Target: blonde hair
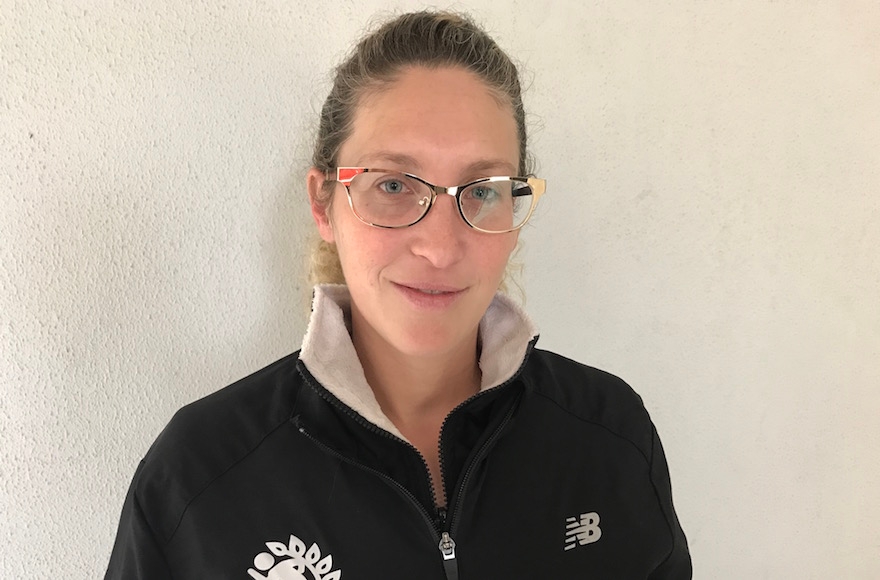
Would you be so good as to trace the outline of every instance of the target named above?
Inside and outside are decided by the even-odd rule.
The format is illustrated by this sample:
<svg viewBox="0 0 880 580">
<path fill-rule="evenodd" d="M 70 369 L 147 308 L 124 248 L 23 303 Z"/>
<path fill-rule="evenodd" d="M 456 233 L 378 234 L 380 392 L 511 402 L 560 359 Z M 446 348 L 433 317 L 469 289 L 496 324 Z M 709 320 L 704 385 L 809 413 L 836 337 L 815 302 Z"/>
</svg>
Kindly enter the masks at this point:
<svg viewBox="0 0 880 580">
<path fill-rule="evenodd" d="M 460 67 L 476 74 L 490 87 L 499 99 L 511 106 L 517 128 L 520 156 L 519 175 L 529 175 L 532 171 L 532 161 L 527 149 L 525 116 L 517 67 L 492 38 L 466 15 L 443 11 L 421 11 L 402 15 L 387 22 L 361 40 L 337 69 L 333 85 L 323 105 L 312 161 L 314 167 L 326 171 L 335 166 L 340 148 L 350 135 L 355 111 L 364 95 L 379 90 L 393 82 L 404 68 L 414 66 L 431 68 Z M 344 276 L 335 246 L 316 237 L 310 255 L 309 274 L 311 283 L 345 283 Z M 336 182 L 326 181 L 315 201 L 329 208 Z"/>
</svg>

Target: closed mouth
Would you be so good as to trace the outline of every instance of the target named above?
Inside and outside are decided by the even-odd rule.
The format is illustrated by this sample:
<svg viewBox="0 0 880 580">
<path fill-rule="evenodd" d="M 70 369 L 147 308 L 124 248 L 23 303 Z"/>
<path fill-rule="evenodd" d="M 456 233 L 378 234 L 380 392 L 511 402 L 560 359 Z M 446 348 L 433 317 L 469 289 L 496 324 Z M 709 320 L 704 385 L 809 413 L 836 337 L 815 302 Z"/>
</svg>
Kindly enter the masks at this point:
<svg viewBox="0 0 880 580">
<path fill-rule="evenodd" d="M 405 284 L 397 283 L 398 286 L 425 294 L 430 295 L 434 295 L 455 294 L 463 291 L 464 289 L 460 288 L 425 284 L 426 285 L 418 284 Z"/>
</svg>

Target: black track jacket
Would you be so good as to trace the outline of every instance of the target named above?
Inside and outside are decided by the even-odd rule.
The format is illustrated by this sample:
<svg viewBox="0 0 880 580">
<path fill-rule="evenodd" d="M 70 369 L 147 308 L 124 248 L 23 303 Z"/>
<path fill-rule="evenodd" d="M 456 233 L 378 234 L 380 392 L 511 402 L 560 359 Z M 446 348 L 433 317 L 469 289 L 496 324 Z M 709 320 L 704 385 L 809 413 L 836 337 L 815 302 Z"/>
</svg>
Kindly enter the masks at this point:
<svg viewBox="0 0 880 580">
<path fill-rule="evenodd" d="M 534 347 L 536 333 L 524 313 L 508 299 L 497 297 L 481 324 L 483 389 L 448 415 L 441 433 L 440 452 L 447 509 L 438 509 L 425 461 L 381 413 L 364 380 L 343 324 L 348 297 L 343 287 L 317 287 L 312 318 L 302 350 L 179 411 L 141 462 L 126 498 L 106 580 L 263 579 L 276 580 L 613 579 L 679 580 L 692 578 L 687 544 L 673 507 L 667 464 L 657 433 L 639 397 L 619 378 Z"/>
</svg>

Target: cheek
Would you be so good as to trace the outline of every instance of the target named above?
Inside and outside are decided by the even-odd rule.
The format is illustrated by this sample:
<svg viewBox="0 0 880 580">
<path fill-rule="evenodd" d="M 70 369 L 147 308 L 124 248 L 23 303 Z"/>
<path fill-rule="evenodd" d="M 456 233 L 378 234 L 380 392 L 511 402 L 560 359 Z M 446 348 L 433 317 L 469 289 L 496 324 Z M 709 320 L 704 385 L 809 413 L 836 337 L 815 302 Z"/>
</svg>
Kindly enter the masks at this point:
<svg viewBox="0 0 880 580">
<path fill-rule="evenodd" d="M 384 266 L 391 261 L 391 252 L 381 235 L 383 232 L 342 216 L 338 216 L 342 218 L 334 223 L 334 228 L 337 250 L 347 283 L 354 286 L 375 285 L 377 277 Z"/>
<path fill-rule="evenodd" d="M 517 240 L 516 235 L 506 239 L 499 239 L 496 243 L 479 245 L 478 253 L 481 257 L 480 262 L 481 267 L 486 273 L 490 272 L 496 277 L 501 277 L 506 268 L 511 255 L 516 246 Z"/>
</svg>

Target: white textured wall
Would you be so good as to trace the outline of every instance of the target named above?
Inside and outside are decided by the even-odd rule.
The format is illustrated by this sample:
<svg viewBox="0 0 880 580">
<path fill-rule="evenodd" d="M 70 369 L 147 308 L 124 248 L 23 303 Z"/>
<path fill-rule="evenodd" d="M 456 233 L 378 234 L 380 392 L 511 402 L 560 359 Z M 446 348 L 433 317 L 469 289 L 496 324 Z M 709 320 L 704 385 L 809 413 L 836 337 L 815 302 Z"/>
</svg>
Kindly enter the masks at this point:
<svg viewBox="0 0 880 580">
<path fill-rule="evenodd" d="M 546 202 L 525 235 L 527 306 L 543 330 L 542 346 L 619 373 L 641 392 L 665 439 L 680 517 L 689 536 L 697 578 L 879 578 L 880 572 L 880 96 L 880 9 L 875 1 L 613 2 L 489 2 L 464 2 L 524 64 L 532 79 L 527 97 L 540 173 L 550 181 Z M 315 112 L 327 88 L 327 72 L 368 16 L 388 2 L 176 1 L 0 2 L 0 532 L 0 578 L 100 577 L 107 562 L 124 493 L 137 462 L 174 410 L 297 348 L 305 324 L 301 243 L 308 220 L 301 184 Z"/>
</svg>

